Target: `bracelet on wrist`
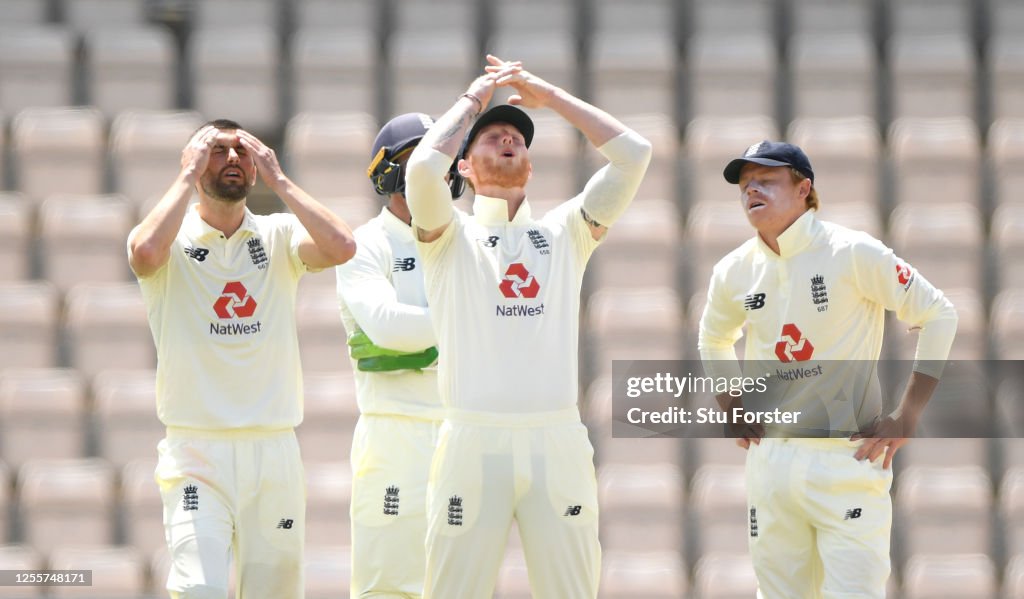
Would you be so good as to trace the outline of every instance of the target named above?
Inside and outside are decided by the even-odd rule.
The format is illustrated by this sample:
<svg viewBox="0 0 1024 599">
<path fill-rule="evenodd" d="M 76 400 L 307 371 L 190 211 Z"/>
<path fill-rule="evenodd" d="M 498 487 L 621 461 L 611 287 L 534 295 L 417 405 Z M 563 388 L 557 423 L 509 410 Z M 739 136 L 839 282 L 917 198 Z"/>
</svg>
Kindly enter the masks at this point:
<svg viewBox="0 0 1024 599">
<path fill-rule="evenodd" d="M 484 107 L 481 99 L 472 93 L 466 92 L 461 95 L 460 98 L 467 98 L 473 101 L 477 104 L 478 108 L 476 114 L 480 114 L 483 110 Z"/>
</svg>

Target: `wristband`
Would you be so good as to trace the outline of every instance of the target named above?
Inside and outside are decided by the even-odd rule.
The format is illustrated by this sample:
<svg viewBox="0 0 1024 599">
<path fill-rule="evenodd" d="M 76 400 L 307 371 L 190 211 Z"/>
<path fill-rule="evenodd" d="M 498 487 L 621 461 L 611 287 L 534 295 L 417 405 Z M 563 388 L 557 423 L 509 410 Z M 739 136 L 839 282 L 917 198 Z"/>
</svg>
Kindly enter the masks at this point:
<svg viewBox="0 0 1024 599">
<path fill-rule="evenodd" d="M 467 92 L 458 97 L 459 99 L 464 98 L 470 99 L 476 103 L 479 107 L 476 113 L 478 115 L 482 112 L 484 107 L 482 100 L 472 93 Z"/>
</svg>

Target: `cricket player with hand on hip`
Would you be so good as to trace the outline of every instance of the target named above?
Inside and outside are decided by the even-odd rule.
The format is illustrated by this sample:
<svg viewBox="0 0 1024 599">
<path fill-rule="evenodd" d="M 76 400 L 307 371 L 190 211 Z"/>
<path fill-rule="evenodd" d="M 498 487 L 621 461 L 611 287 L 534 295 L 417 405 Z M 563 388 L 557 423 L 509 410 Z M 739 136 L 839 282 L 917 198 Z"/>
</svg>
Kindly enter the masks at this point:
<svg viewBox="0 0 1024 599">
<path fill-rule="evenodd" d="M 485 71 L 429 130 L 408 161 L 407 194 L 424 266 L 427 298 L 438 339 L 440 392 L 446 412 L 431 470 L 428 497 L 426 597 L 436 599 L 484 599 L 492 596 L 513 517 L 517 520 L 534 597 L 541 599 L 594 599 L 600 574 L 597 491 L 592 448 L 578 412 L 578 322 L 582 277 L 590 255 L 634 197 L 651 156 L 651 144 L 610 115 L 524 70 L 521 64 L 488 56 Z M 530 109 L 550 109 L 578 128 L 609 162 L 592 177 L 582 192 L 536 220 L 525 193 L 532 169 L 528 151 L 535 128 L 530 117 L 514 105 L 500 105 L 485 111 L 497 86 L 511 86 L 517 92 L 508 101 Z M 475 191 L 473 217 L 453 209 L 445 176 L 454 158 L 458 172 Z"/>
<path fill-rule="evenodd" d="M 724 179 L 739 186 L 739 203 L 757 235 L 723 258 L 714 268 L 697 343 L 709 375 L 741 376 L 734 345 L 745 332 L 745 361 L 767 371 L 784 409 L 800 413 L 799 423 L 766 426 L 738 421 L 732 431 L 748 452 L 746 467 L 751 553 L 762 599 L 826 598 L 884 598 L 890 570 L 891 487 L 893 454 L 913 435 L 922 412 L 937 385 L 956 332 L 957 314 L 945 296 L 883 243 L 866 234 L 817 219 L 818 200 L 811 163 L 800 148 L 783 142 L 761 141 L 726 166 Z M 892 310 L 902 322 L 920 330 L 913 371 L 897 408 L 884 415 L 875 366 L 881 352 L 885 311 Z M 735 398 L 723 393 L 716 399 L 725 411 L 749 410 L 758 397 Z"/>
<path fill-rule="evenodd" d="M 409 156 L 434 122 L 427 114 L 409 113 L 395 117 L 385 124 L 374 140 L 368 173 L 375 192 L 387 201 L 380 214 L 354 231 L 358 246 L 355 257 L 336 269 L 338 294 L 343 324 L 348 332 L 360 416 L 355 429 L 351 455 L 353 473 L 351 506 L 352 538 L 351 597 L 422 597 L 425 568 L 426 502 L 427 480 L 442 414 L 437 382 L 435 335 L 426 303 L 422 267 L 405 198 L 405 169 Z"/>
</svg>

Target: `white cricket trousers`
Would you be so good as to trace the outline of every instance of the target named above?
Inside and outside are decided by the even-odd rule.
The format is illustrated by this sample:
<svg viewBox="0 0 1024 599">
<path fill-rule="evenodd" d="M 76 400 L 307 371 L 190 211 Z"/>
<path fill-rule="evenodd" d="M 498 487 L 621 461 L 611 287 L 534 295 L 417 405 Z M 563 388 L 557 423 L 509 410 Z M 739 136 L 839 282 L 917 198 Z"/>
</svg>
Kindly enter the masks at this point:
<svg viewBox="0 0 1024 599">
<path fill-rule="evenodd" d="M 892 483 L 892 472 L 881 467 L 884 455 L 873 462 L 855 460 L 853 456 L 860 442 L 846 439 L 792 439 L 766 438 L 748 449 L 746 464 L 749 524 L 749 546 L 762 599 L 884 599 L 890 570 L 890 538 L 892 507 L 889 491 Z"/>
<path fill-rule="evenodd" d="M 562 411 L 522 414 L 500 414 L 451 411 L 442 426 L 432 465 L 428 489 L 425 599 L 488 599 L 492 598 L 513 517 L 517 521 L 534 599 L 595 599 L 598 590 L 601 556 L 598 534 L 597 488 L 592 448 L 576 407 Z"/>
<path fill-rule="evenodd" d="M 293 430 L 265 431 L 208 431 L 168 428 L 167 437 L 158 446 L 159 459 L 155 475 L 163 499 L 165 534 L 172 563 L 166 587 L 172 599 L 225 599 L 228 593 L 229 569 L 233 555 L 235 562 L 236 597 L 243 599 L 300 599 L 304 596 L 303 553 L 305 530 L 305 478 L 298 444 Z"/>
<path fill-rule="evenodd" d="M 352 526 L 352 567 L 350 594 L 351 598 L 421 598 L 423 591 L 425 566 L 426 506 L 427 482 L 440 422 L 393 415 L 363 414 L 355 426 L 351 455 L 353 473 L 350 515 Z"/>
</svg>

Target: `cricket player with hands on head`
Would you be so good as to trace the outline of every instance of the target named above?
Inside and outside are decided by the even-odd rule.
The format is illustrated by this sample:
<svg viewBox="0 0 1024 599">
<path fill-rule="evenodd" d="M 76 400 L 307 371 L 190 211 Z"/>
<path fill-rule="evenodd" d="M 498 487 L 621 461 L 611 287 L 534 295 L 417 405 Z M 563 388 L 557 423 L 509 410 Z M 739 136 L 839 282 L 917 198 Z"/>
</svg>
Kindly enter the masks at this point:
<svg viewBox="0 0 1024 599">
<path fill-rule="evenodd" d="M 368 174 L 375 190 L 386 202 L 379 215 L 355 230 L 358 249 L 354 258 L 336 269 L 338 295 L 355 371 L 356 393 L 360 416 L 355 428 L 351 457 L 353 472 L 351 509 L 352 535 L 351 597 L 422 597 L 425 566 L 426 504 L 427 480 L 442 414 L 437 382 L 435 335 L 427 307 L 421 263 L 405 198 L 405 167 L 411 153 L 434 122 L 427 114 L 409 113 L 395 117 L 385 124 L 374 140 Z"/>
<path fill-rule="evenodd" d="M 247 599 L 303 598 L 303 554 L 305 523 L 305 479 L 294 428 L 302 421 L 302 382 L 295 314 L 295 296 L 301 275 L 344 263 L 355 254 L 355 241 L 347 225 L 283 174 L 274 151 L 232 120 L 209 121 L 195 133 L 182 152 L 180 173 L 157 205 L 128 236 L 128 257 L 142 290 L 157 351 L 157 411 L 168 432 L 158 446 L 159 459 L 155 475 L 163 501 L 165 532 L 171 563 L 166 587 L 173 599 L 224 599 L 228 592 L 229 565 L 234 558 L 238 596 Z M 246 198 L 258 175 L 293 213 L 256 216 L 246 208 Z M 189 199 L 198 191 L 198 204 L 189 207 Z"/>
<path fill-rule="evenodd" d="M 517 520 L 534 597 L 542 599 L 594 599 L 600 574 L 597 491 L 592 448 L 578 412 L 578 320 L 582 277 L 590 255 L 634 197 L 651 157 L 651 144 L 606 113 L 523 69 L 520 62 L 506 62 L 489 54 L 485 71 L 430 129 L 410 157 L 406 178 L 408 199 L 424 268 L 427 298 L 438 341 L 440 393 L 445 412 L 428 486 L 425 598 L 484 599 L 492 596 L 513 517 Z M 534 217 L 525 192 L 532 170 L 528 151 L 535 128 L 527 113 L 510 104 L 486 109 L 497 86 L 515 88 L 509 103 L 527 108 L 552 110 L 580 130 L 609 163 L 592 176 L 583 191 L 538 219 Z M 453 209 L 445 176 L 454 158 L 458 173 L 475 191 L 473 217 Z"/>
<path fill-rule="evenodd" d="M 934 392 L 956 332 L 957 314 L 944 295 L 882 243 L 867 234 L 817 219 L 818 199 L 811 162 L 801 149 L 785 142 L 762 141 L 728 164 L 723 173 L 729 183 L 738 185 L 740 205 L 757 235 L 723 258 L 714 268 L 697 344 L 710 375 L 741 376 L 734 345 L 745 332 L 745 362 L 767 368 L 784 407 L 802 414 L 798 424 L 766 425 L 737 422 L 732 431 L 747 451 L 746 464 L 751 553 L 762 599 L 825 598 L 884 598 L 890 570 L 889 544 L 892 513 L 890 491 L 894 453 L 913 435 L 922 411 Z M 886 309 L 919 332 L 913 371 L 897 408 L 883 415 L 876 365 L 881 351 Z M 716 398 L 725 411 L 750 409 L 756 397 L 734 398 L 725 393 Z"/>
</svg>

